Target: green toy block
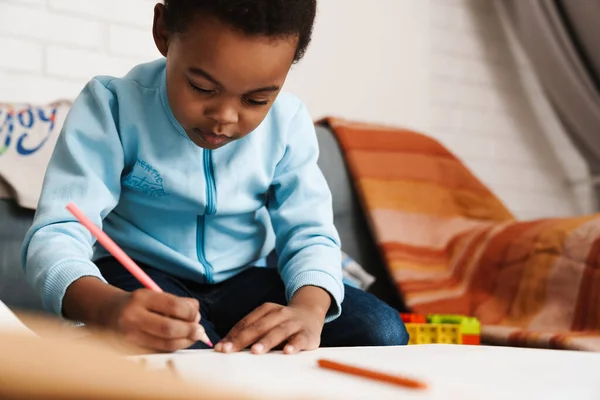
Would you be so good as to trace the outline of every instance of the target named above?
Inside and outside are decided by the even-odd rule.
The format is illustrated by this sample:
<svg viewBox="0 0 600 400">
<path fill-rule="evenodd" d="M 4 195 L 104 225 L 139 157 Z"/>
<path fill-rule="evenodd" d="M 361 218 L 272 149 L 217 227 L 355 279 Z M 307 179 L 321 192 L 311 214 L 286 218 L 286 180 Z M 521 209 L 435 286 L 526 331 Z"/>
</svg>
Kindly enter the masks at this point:
<svg viewBox="0 0 600 400">
<path fill-rule="evenodd" d="M 463 334 L 469 334 L 480 335 L 480 324 L 477 318 L 459 315 L 451 315 L 431 314 L 427 316 L 428 323 L 445 324 L 456 324 L 460 325 L 462 335 Z"/>
</svg>

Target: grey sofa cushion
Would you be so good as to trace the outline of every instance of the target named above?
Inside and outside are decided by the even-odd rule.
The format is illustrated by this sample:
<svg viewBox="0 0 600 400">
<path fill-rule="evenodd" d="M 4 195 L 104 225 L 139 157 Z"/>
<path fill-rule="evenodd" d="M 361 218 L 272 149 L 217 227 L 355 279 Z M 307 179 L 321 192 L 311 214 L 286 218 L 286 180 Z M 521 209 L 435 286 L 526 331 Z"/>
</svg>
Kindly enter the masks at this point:
<svg viewBox="0 0 600 400">
<path fill-rule="evenodd" d="M 336 139 L 329 129 L 322 126 L 317 126 L 317 136 L 320 150 L 319 165 L 327 181 L 333 196 L 334 222 L 341 238 L 343 250 L 360 264 L 368 272 L 377 278 L 375 282 L 368 290 L 400 311 L 406 311 L 404 303 L 398 294 L 370 232 L 366 219 L 363 213 L 345 164 L 344 158 Z"/>
<path fill-rule="evenodd" d="M 39 297 L 26 282 L 22 268 L 20 259 L 21 245 L 25 235 L 32 222 L 34 212 L 30 210 L 26 210 L 18 206 L 11 200 L 0 200 L 0 300 L 12 307 L 17 308 L 38 311 L 42 311 L 41 301 Z"/>
</svg>

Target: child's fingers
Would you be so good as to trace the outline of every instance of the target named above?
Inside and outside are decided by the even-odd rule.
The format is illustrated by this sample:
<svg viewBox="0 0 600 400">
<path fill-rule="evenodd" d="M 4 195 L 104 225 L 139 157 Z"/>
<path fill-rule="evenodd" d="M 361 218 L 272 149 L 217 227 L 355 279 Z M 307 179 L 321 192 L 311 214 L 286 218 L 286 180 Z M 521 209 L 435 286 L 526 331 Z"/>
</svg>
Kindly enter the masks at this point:
<svg viewBox="0 0 600 400">
<path fill-rule="evenodd" d="M 199 325 L 195 322 L 186 322 L 181 320 L 163 316 L 149 311 L 146 311 L 141 319 L 139 328 L 149 334 L 160 338 L 169 339 L 192 338 L 195 334 Z"/>
<path fill-rule="evenodd" d="M 215 346 L 215 350 L 225 352 L 236 351 L 245 348 L 254 342 L 249 342 L 250 338 L 257 339 L 270 329 L 273 325 L 268 321 L 262 321 L 263 318 L 274 311 L 282 307 L 271 303 L 265 303 L 250 313 L 236 324 L 224 338 Z"/>
<path fill-rule="evenodd" d="M 194 298 L 182 298 L 186 301 L 191 305 L 193 309 L 198 311 L 197 315 L 194 321 L 194 322 L 198 323 L 199 322 L 201 317 L 200 312 L 200 304 L 198 300 Z"/>
<path fill-rule="evenodd" d="M 186 301 L 191 305 L 194 310 L 198 310 L 198 312 L 193 322 L 197 324 L 200 322 L 201 316 L 200 308 L 200 304 L 198 300 L 194 298 L 181 298 Z"/>
<path fill-rule="evenodd" d="M 127 334 L 126 337 L 131 342 L 146 348 L 163 352 L 172 352 L 190 347 L 190 346 L 196 342 L 187 338 L 168 339 L 157 337 L 140 330 L 136 330 Z"/>
<path fill-rule="evenodd" d="M 197 300 L 188 298 L 181 298 L 169 293 L 163 293 L 146 290 L 139 290 L 134 292 L 133 293 L 134 301 L 143 303 L 146 308 L 157 313 L 186 321 L 192 322 L 197 319 L 199 312 L 199 304 Z"/>
<path fill-rule="evenodd" d="M 286 321 L 274 327 L 254 344 L 251 349 L 254 354 L 260 354 L 268 352 L 273 348 L 284 342 L 289 338 L 297 333 L 301 330 L 301 324 L 297 321 Z"/>
<path fill-rule="evenodd" d="M 310 346 L 310 341 L 305 331 L 304 331 L 295 335 L 290 338 L 285 346 L 284 345 L 283 352 L 286 354 L 294 354 L 304 350 L 312 350 L 314 346 Z M 319 346 L 315 346 L 315 348 Z"/>
<path fill-rule="evenodd" d="M 223 347 L 227 346 L 227 340 L 231 345 L 229 351 L 239 351 L 257 342 L 262 337 L 278 325 L 283 322 L 279 316 L 271 313 L 266 315 L 258 321 L 251 325 L 234 336 L 229 337 L 228 339 L 223 341 Z M 226 349 L 225 352 L 229 352 Z"/>
</svg>

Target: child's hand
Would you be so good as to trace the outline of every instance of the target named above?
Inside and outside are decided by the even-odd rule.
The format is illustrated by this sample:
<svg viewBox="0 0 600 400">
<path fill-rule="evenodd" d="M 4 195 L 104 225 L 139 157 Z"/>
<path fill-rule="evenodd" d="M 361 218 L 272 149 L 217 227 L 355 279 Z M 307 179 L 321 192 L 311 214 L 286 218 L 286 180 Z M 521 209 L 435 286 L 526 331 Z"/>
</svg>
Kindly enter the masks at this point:
<svg viewBox="0 0 600 400">
<path fill-rule="evenodd" d="M 324 322 L 323 318 L 307 309 L 303 309 L 300 307 L 284 306 L 272 303 L 266 303 L 256 309 L 235 325 L 225 338 L 215 346 L 215 350 L 226 353 L 238 351 L 252 345 L 251 351 L 256 354 L 265 353 L 285 342 L 284 352 L 289 354 L 304 350 L 310 350 L 318 348 L 320 341 L 320 337 Z"/>
<path fill-rule="evenodd" d="M 306 350 L 313 350 L 319 347 L 325 316 L 331 302 L 329 294 L 321 288 L 307 286 L 300 289 L 291 301 L 289 306 L 284 306 L 272 303 L 266 303 L 256 309 L 236 324 L 227 335 L 215 347 L 216 351 L 228 353 L 238 351 L 252 345 L 251 351 L 256 354 L 265 353 L 280 345 L 285 344 L 283 351 L 287 354 L 291 354 Z"/>
<path fill-rule="evenodd" d="M 124 335 L 127 340 L 137 345 L 155 350 L 170 352 L 186 348 L 205 337 L 204 329 L 199 323 L 200 318 L 199 303 L 196 299 L 178 297 L 172 294 L 156 292 L 146 289 L 140 289 L 130 293 L 122 293 L 116 298 L 111 311 L 107 316 L 106 324 Z"/>
</svg>

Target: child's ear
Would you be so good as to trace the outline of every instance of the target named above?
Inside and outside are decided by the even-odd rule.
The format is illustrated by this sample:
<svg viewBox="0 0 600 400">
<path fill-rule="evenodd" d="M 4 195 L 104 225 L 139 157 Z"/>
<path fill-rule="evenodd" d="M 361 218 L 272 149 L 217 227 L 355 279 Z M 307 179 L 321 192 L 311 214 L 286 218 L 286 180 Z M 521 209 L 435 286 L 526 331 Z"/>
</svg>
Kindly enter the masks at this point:
<svg viewBox="0 0 600 400">
<path fill-rule="evenodd" d="M 153 30 L 153 35 L 156 46 L 160 53 L 165 57 L 167 56 L 168 45 L 169 39 L 169 32 L 166 26 L 165 21 L 165 17 L 166 9 L 164 5 L 160 3 L 156 4 L 154 9 Z"/>
</svg>

